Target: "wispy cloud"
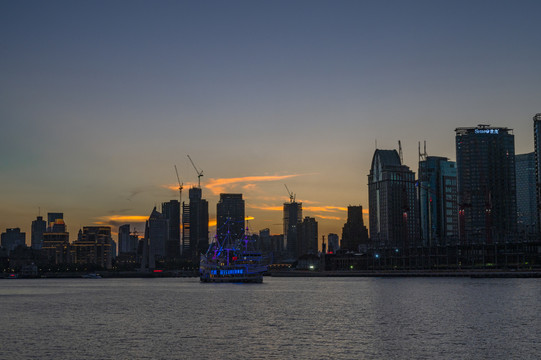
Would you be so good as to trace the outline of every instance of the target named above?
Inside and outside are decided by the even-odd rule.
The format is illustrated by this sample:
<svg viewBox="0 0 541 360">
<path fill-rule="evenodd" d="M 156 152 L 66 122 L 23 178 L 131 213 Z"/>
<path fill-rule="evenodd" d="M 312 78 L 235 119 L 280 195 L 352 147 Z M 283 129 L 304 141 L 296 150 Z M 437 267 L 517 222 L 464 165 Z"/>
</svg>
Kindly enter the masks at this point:
<svg viewBox="0 0 541 360">
<path fill-rule="evenodd" d="M 344 220 L 344 218 L 333 216 L 320 215 L 316 215 L 317 219 L 318 218 L 329 220 Z"/>
<path fill-rule="evenodd" d="M 256 187 L 255 183 L 260 182 L 266 182 L 277 181 L 298 176 L 301 174 L 294 174 L 292 175 L 285 175 L 263 176 L 252 176 L 233 178 L 226 178 L 210 179 L 208 183 L 204 187 L 208 189 L 215 195 L 229 191 L 234 189 L 239 186 L 244 187 L 248 186 L 248 189 L 252 189 Z"/>
<path fill-rule="evenodd" d="M 107 216 L 102 216 L 97 218 L 98 220 L 93 223 L 96 225 L 107 225 L 116 227 L 124 224 L 137 223 L 144 223 L 148 218 L 148 216 L 140 215 L 111 215 Z"/>
<path fill-rule="evenodd" d="M 283 206 L 274 206 L 262 204 L 262 205 L 247 204 L 246 207 L 253 209 L 269 211 L 281 211 L 283 210 Z"/>
<path fill-rule="evenodd" d="M 327 206 L 311 206 L 313 207 L 307 206 L 309 207 L 303 207 L 303 210 L 311 212 L 347 212 L 347 207 Z"/>
</svg>

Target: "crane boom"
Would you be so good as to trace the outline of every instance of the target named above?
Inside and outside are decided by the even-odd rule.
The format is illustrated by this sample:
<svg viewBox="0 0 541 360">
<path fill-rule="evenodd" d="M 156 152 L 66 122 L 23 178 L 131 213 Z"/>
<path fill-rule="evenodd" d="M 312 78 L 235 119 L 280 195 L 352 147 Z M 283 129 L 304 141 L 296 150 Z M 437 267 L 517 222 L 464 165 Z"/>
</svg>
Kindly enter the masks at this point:
<svg viewBox="0 0 541 360">
<path fill-rule="evenodd" d="M 182 207 L 182 196 L 183 182 L 181 183 L 177 168 L 177 167 L 178 166 L 174 165 L 175 170 L 179 187 L 179 200 Z"/>
<path fill-rule="evenodd" d="M 295 201 L 295 196 L 288 188 L 286 184 L 284 184 L 285 187 L 287 191 L 290 198 L 290 201 L 291 203 Z"/>
<path fill-rule="evenodd" d="M 203 170 L 198 170 L 198 169 L 191 158 L 190 155 L 187 155 L 198 176 L 198 186 L 200 189 L 200 179 L 203 175 Z"/>
</svg>

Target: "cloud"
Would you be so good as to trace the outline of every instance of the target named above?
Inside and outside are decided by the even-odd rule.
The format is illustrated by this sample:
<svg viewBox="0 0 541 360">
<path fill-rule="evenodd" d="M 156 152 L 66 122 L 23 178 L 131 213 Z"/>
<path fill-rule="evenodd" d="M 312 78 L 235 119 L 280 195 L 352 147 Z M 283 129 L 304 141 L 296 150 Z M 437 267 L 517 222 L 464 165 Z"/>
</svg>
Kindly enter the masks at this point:
<svg viewBox="0 0 541 360">
<path fill-rule="evenodd" d="M 318 218 L 329 220 L 344 220 L 344 218 L 332 216 L 328 216 L 322 215 L 318 214 L 320 215 L 314 215 Z"/>
<path fill-rule="evenodd" d="M 148 215 L 110 215 L 108 216 L 103 216 L 96 218 L 99 219 L 93 223 L 96 225 L 106 225 L 114 227 L 117 227 L 124 224 L 143 223 L 148 219 Z"/>
<path fill-rule="evenodd" d="M 303 207 L 303 210 L 307 211 L 316 212 L 342 212 L 346 211 L 347 213 L 347 207 L 327 206 L 315 206 L 311 207 L 310 206 L 306 207 Z"/>
<path fill-rule="evenodd" d="M 277 181 L 298 176 L 301 176 L 298 174 L 291 175 L 281 175 L 269 176 L 252 176 L 233 178 L 226 178 L 210 179 L 208 183 L 204 187 L 208 189 L 215 195 L 218 195 L 225 192 L 230 191 L 238 186 L 242 187 L 247 186 L 251 187 L 253 189 L 256 185 L 253 183 L 260 182 L 264 182 Z"/>
<path fill-rule="evenodd" d="M 246 207 L 253 209 L 269 211 L 283 211 L 283 206 L 271 206 L 263 204 L 264 205 L 259 205 L 247 204 Z"/>
</svg>

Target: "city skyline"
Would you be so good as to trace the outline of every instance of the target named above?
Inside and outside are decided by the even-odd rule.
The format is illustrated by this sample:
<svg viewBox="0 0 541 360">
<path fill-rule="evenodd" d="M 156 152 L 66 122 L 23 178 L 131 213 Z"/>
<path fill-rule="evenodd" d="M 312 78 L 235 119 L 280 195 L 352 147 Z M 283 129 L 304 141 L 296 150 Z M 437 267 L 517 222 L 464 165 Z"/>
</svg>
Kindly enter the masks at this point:
<svg viewBox="0 0 541 360">
<path fill-rule="evenodd" d="M 319 234 L 338 233 L 346 221 L 348 205 L 368 206 L 367 178 L 374 149 L 398 149 L 398 139 L 403 143 L 404 163 L 417 174 L 418 142 L 427 140 L 427 154 L 456 160 L 454 129 L 485 124 L 513 129 L 516 155 L 534 151 L 532 116 L 540 111 L 539 33 L 535 22 L 541 6 L 538 2 L 415 2 L 404 3 L 300 1 L 264 3 L 238 2 L 181 3 L 107 2 L 77 3 L 54 1 L 25 3 L 5 2 L 0 5 L 2 43 L 0 64 L 6 71 L 0 91 L 0 114 L 3 126 L 0 135 L 2 202 L 0 206 L 0 229 L 20 227 L 30 244 L 31 221 L 50 212 L 63 212 L 71 236 L 84 226 L 110 225 L 114 234 L 123 223 L 135 224 L 140 234 L 153 207 L 179 197 L 174 164 L 184 184 L 183 201 L 188 202 L 188 189 L 197 184 L 197 175 L 186 155 L 190 154 L 199 169 L 203 169 L 202 196 L 209 201 L 210 218 L 215 220 L 219 193 L 242 193 L 253 233 L 268 227 L 274 235 L 282 232 L 282 205 L 290 200 L 284 182 L 303 204 L 303 215 L 317 218 Z"/>
</svg>

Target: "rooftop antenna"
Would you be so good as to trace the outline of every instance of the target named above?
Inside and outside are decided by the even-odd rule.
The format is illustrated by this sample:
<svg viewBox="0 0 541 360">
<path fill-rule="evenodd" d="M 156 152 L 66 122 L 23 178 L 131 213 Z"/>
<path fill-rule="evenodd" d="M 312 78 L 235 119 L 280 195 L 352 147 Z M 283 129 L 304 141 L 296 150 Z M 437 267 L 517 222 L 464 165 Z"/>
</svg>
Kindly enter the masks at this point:
<svg viewBox="0 0 541 360">
<path fill-rule="evenodd" d="M 403 154 L 402 149 L 401 142 L 402 141 L 398 140 L 399 150 L 399 155 L 401 166 L 403 163 Z"/>
<path fill-rule="evenodd" d="M 198 188 L 200 188 L 200 179 L 203 175 L 203 170 L 198 170 L 198 169 L 189 155 L 186 156 L 189 158 L 189 159 L 195 170 L 198 175 Z"/>
<path fill-rule="evenodd" d="M 286 184 L 284 184 L 285 187 L 289 195 L 290 199 L 290 203 L 296 202 L 295 201 L 295 194 L 292 193 L 288 188 Z"/>
<path fill-rule="evenodd" d="M 177 167 L 178 166 L 174 165 L 175 170 L 179 187 L 178 186 L 179 192 L 179 201 L 181 205 L 182 203 L 182 196 L 183 182 L 180 181 L 180 178 L 178 172 Z"/>
</svg>

